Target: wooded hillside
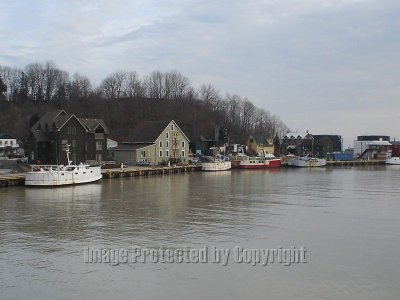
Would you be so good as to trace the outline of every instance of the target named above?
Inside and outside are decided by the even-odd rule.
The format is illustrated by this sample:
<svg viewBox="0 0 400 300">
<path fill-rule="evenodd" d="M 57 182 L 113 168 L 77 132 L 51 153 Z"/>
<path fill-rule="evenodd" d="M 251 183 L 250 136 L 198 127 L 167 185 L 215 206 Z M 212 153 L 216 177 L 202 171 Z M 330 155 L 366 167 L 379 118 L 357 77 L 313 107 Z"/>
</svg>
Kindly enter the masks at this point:
<svg viewBox="0 0 400 300">
<path fill-rule="evenodd" d="M 236 95 L 227 94 L 222 96 L 218 90 L 210 84 L 205 84 L 196 90 L 191 84 L 189 79 L 176 71 L 166 73 L 155 71 L 148 75 L 140 77 L 136 72 L 117 71 L 106 77 L 98 87 L 93 87 L 89 79 L 85 76 L 76 73 L 71 76 L 68 72 L 61 70 L 52 62 L 30 64 L 23 69 L 0 66 L 0 132 L 10 133 L 23 141 L 27 138 L 31 124 L 40 116 L 49 110 L 61 108 L 80 117 L 101 118 L 105 121 L 110 131 L 110 138 L 122 139 L 129 136 L 130 132 L 138 122 L 145 120 L 167 120 L 174 119 L 190 137 L 200 135 L 211 136 L 215 125 L 228 128 L 231 142 L 242 142 L 250 134 L 267 134 L 272 136 L 285 134 L 288 130 L 287 126 L 277 117 L 265 110 L 258 108 L 249 100 Z"/>
</svg>

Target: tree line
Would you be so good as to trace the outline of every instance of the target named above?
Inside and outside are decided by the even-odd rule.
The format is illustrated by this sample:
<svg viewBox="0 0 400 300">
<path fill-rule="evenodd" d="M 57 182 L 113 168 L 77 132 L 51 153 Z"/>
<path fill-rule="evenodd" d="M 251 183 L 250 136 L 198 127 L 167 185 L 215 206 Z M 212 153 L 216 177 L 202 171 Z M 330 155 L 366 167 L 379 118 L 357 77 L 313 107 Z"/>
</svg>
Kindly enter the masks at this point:
<svg viewBox="0 0 400 300">
<path fill-rule="evenodd" d="M 77 73 L 71 75 L 67 72 L 58 68 L 54 62 L 48 61 L 44 63 L 32 63 L 21 69 L 0 65 L 0 131 L 12 133 L 22 139 L 27 137 L 32 121 L 49 109 L 62 108 L 81 117 L 104 118 L 112 136 L 122 139 L 129 137 L 130 132 L 137 123 L 144 120 L 176 120 L 190 136 L 204 135 L 212 137 L 213 128 L 217 125 L 228 128 L 231 141 L 241 143 L 251 134 L 258 135 L 282 136 L 288 131 L 288 127 L 279 118 L 268 111 L 257 107 L 248 99 L 240 96 L 227 94 L 223 95 L 211 84 L 203 84 L 197 89 L 193 87 L 189 78 L 176 71 L 166 72 L 154 71 L 147 75 L 141 77 L 136 71 L 117 71 L 110 74 L 97 86 L 93 85 L 88 77 Z M 21 126 L 14 127 L 17 121 Z"/>
</svg>

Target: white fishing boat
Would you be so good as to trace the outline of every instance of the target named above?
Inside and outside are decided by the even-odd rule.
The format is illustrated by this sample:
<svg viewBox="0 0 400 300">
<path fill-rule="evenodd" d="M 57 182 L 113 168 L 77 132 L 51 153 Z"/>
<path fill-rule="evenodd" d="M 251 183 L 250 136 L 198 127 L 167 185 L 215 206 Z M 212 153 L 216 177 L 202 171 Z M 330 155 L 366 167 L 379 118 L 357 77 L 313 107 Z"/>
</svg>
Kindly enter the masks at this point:
<svg viewBox="0 0 400 300">
<path fill-rule="evenodd" d="M 232 166 L 230 161 L 225 158 L 226 157 L 220 156 L 209 157 L 209 161 L 205 162 L 202 162 L 201 166 L 203 171 L 222 171 L 231 169 Z"/>
<path fill-rule="evenodd" d="M 386 159 L 385 163 L 389 165 L 400 165 L 400 157 L 393 157 Z"/>
<path fill-rule="evenodd" d="M 305 156 L 307 157 L 297 157 L 293 158 L 288 161 L 288 166 L 295 167 L 321 167 L 326 166 L 327 162 L 326 159 L 316 158 L 309 157 Z"/>
<path fill-rule="evenodd" d="M 32 170 L 26 174 L 25 181 L 25 186 L 52 186 L 73 185 L 94 182 L 102 178 L 100 166 L 92 166 L 82 163 L 75 166 L 69 158 L 69 146 L 67 145 L 66 153 L 68 165 L 33 165 Z"/>
</svg>

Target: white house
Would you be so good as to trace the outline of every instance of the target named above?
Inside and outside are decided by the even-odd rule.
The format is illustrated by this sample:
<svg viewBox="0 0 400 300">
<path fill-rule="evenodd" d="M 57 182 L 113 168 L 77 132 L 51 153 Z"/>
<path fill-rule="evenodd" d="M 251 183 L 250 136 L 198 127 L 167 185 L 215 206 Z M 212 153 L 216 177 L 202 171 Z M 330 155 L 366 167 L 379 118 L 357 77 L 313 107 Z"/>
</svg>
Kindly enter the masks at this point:
<svg viewBox="0 0 400 300">
<path fill-rule="evenodd" d="M 19 142 L 13 137 L 11 135 L 3 133 L 0 133 L 0 156 L 15 154 L 19 152 L 20 146 Z"/>
</svg>

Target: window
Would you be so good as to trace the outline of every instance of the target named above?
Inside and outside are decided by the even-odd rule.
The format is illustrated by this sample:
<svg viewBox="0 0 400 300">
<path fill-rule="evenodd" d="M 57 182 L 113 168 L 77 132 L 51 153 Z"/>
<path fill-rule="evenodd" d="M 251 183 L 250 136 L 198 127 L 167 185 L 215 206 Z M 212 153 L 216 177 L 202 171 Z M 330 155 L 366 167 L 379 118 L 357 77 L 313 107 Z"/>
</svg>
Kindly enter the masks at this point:
<svg viewBox="0 0 400 300">
<path fill-rule="evenodd" d="M 96 151 L 102 151 L 103 149 L 102 145 L 102 141 L 96 141 Z"/>
<path fill-rule="evenodd" d="M 3 141 L 1 139 L 0 141 L 0 145 L 2 145 Z"/>
<path fill-rule="evenodd" d="M 104 133 L 97 133 L 96 131 L 95 135 L 95 139 L 104 139 Z"/>
<path fill-rule="evenodd" d="M 166 157 L 169 157 L 169 150 L 166 150 Z"/>
<path fill-rule="evenodd" d="M 62 140 L 62 151 L 65 151 L 67 149 L 68 141 L 69 140 Z"/>
<path fill-rule="evenodd" d="M 13 146 L 14 142 L 12 141 L 10 141 L 10 145 Z"/>
<path fill-rule="evenodd" d="M 141 158 L 145 158 L 146 156 L 146 151 L 141 151 Z"/>
<path fill-rule="evenodd" d="M 163 151 L 161 149 L 159 152 L 159 157 L 162 157 L 163 155 Z"/>
<path fill-rule="evenodd" d="M 161 139 L 159 142 L 159 147 L 162 148 L 163 146 Z"/>
<path fill-rule="evenodd" d="M 182 150 L 182 157 L 185 157 L 185 150 Z"/>
<path fill-rule="evenodd" d="M 182 141 L 181 146 L 182 144 L 182 148 L 185 148 L 185 141 Z"/>
<path fill-rule="evenodd" d="M 5 144 L 6 145 L 8 145 L 8 141 L 6 139 Z"/>
<path fill-rule="evenodd" d="M 169 141 L 166 141 L 166 148 L 169 148 Z"/>
<path fill-rule="evenodd" d="M 100 154 L 96 154 L 96 160 L 97 162 L 101 162 L 102 160 L 102 155 Z"/>
<path fill-rule="evenodd" d="M 166 139 L 169 139 L 169 132 L 166 132 Z"/>
<path fill-rule="evenodd" d="M 170 130 L 173 131 L 174 131 L 174 124 L 171 124 L 170 126 Z"/>
</svg>

